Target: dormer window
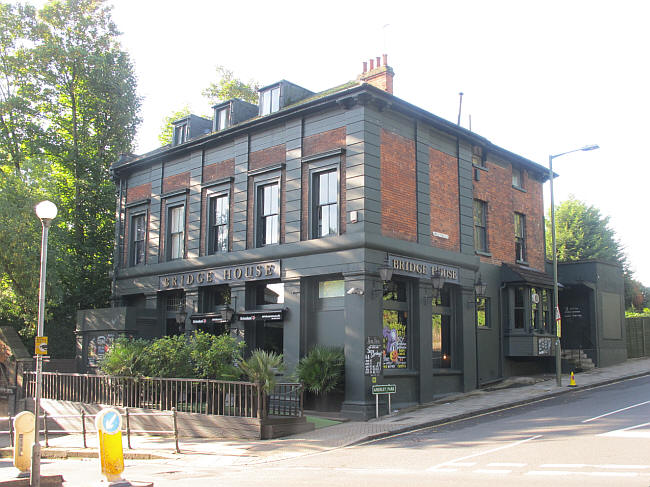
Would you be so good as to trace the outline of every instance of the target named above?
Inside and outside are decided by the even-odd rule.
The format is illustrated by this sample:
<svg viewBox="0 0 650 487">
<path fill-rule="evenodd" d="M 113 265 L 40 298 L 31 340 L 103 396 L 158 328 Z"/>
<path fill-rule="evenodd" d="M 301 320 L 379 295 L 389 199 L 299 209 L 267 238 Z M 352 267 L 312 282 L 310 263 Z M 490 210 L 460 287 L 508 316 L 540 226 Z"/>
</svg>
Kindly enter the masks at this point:
<svg viewBox="0 0 650 487">
<path fill-rule="evenodd" d="M 266 90 L 260 93 L 261 111 L 261 115 L 267 115 L 278 111 L 280 106 L 280 87 L 276 85 L 276 87 Z"/>
<path fill-rule="evenodd" d="M 174 129 L 173 146 L 178 145 L 183 143 L 187 140 L 188 136 L 188 123 L 184 123 L 175 126 Z"/>
<path fill-rule="evenodd" d="M 216 109 L 215 118 L 215 131 L 224 130 L 230 126 L 230 108 L 231 107 L 227 106 L 222 108 Z"/>
</svg>

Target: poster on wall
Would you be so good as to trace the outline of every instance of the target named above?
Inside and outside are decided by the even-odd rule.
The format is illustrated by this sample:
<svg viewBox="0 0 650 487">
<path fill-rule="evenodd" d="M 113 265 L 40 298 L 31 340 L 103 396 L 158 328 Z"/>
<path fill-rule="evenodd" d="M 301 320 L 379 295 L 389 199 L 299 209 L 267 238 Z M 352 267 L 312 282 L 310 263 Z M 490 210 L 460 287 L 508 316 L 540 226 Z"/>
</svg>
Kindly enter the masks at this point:
<svg viewBox="0 0 650 487">
<path fill-rule="evenodd" d="M 116 337 L 114 334 L 109 334 L 105 335 L 95 336 L 89 338 L 88 344 L 87 363 L 88 367 L 97 367 L 108 351 Z"/>
<path fill-rule="evenodd" d="M 383 369 L 403 369 L 407 368 L 407 354 L 408 350 L 407 337 L 407 329 L 405 313 L 397 311 L 388 310 L 384 310 L 383 331 Z"/>
<path fill-rule="evenodd" d="M 381 374 L 382 368 L 382 353 L 383 341 L 381 336 L 366 336 L 366 348 L 364 358 L 364 374 L 367 376 L 377 376 Z"/>
</svg>

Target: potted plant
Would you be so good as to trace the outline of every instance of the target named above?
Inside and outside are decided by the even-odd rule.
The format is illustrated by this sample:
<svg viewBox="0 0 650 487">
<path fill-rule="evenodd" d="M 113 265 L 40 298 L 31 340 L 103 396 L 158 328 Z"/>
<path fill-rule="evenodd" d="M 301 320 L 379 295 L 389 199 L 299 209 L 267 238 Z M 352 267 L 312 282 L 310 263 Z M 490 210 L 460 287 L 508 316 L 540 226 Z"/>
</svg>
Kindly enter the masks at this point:
<svg viewBox="0 0 650 487">
<path fill-rule="evenodd" d="M 295 374 L 298 380 L 302 383 L 309 394 L 306 399 L 306 408 L 313 408 L 319 411 L 339 411 L 343 396 L 342 386 L 344 382 L 345 359 L 343 349 L 339 347 L 330 347 L 316 344 L 298 363 Z"/>
<path fill-rule="evenodd" d="M 280 372 L 284 369 L 283 356 L 274 352 L 268 352 L 260 349 L 256 349 L 247 360 L 240 360 L 239 367 L 248 378 L 250 382 L 258 384 L 260 393 L 264 396 L 263 401 L 261 395 L 258 401 L 267 406 L 258 408 L 258 417 L 266 417 L 268 404 L 268 396 L 274 391 L 276 383 L 276 372 Z"/>
</svg>

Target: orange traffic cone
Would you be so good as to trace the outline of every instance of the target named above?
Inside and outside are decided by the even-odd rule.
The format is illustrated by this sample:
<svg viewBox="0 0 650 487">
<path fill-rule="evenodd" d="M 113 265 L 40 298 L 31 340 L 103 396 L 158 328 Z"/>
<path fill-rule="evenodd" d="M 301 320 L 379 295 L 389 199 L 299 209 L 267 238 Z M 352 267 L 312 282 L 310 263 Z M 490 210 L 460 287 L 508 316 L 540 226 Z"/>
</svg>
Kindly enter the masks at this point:
<svg viewBox="0 0 650 487">
<path fill-rule="evenodd" d="M 570 377 L 570 382 L 568 386 L 571 387 L 576 387 L 577 385 L 575 381 L 574 374 L 574 373 L 572 370 Z"/>
</svg>

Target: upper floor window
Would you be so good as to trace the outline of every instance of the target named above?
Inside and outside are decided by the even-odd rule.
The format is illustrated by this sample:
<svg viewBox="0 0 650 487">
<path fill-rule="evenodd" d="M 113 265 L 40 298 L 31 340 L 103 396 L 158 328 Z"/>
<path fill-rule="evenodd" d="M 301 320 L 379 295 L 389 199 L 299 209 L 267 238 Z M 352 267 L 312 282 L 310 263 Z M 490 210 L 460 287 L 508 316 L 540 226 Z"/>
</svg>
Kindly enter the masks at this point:
<svg viewBox="0 0 650 487">
<path fill-rule="evenodd" d="M 257 247 L 279 243 L 280 227 L 279 182 L 269 184 L 263 185 L 258 187 L 257 198 L 258 211 L 257 226 Z"/>
<path fill-rule="evenodd" d="M 169 208 L 168 215 L 168 260 L 180 259 L 184 257 L 184 240 L 185 218 L 185 207 L 182 205 Z"/>
<path fill-rule="evenodd" d="M 486 216 L 486 210 L 487 204 L 483 201 L 475 199 L 473 204 L 474 222 L 474 236 L 475 250 L 481 252 L 487 252 L 487 239 Z"/>
<path fill-rule="evenodd" d="M 133 216 L 131 220 L 131 231 L 130 264 L 135 265 L 141 264 L 145 262 L 145 252 L 146 230 L 146 214 L 139 214 Z"/>
<path fill-rule="evenodd" d="M 515 213 L 514 216 L 515 238 L 515 247 L 516 255 L 515 257 L 516 261 L 526 261 L 526 246 L 525 239 L 526 235 L 525 222 L 525 215 L 519 213 Z"/>
<path fill-rule="evenodd" d="M 518 188 L 523 188 L 523 172 L 521 168 L 515 167 L 513 165 L 512 170 L 512 185 Z"/>
<path fill-rule="evenodd" d="M 209 203 L 209 230 L 208 253 L 213 254 L 217 252 L 228 252 L 229 220 L 229 194 L 223 194 L 210 198 Z"/>
<path fill-rule="evenodd" d="M 277 112 L 279 110 L 280 92 L 280 88 L 278 85 L 277 87 L 266 90 L 261 93 L 260 92 L 261 111 L 261 115 L 267 115 L 271 113 Z"/>
<path fill-rule="evenodd" d="M 175 126 L 174 129 L 173 141 L 173 145 L 183 144 L 188 138 L 188 132 L 189 128 L 187 123 L 183 123 Z"/>
<path fill-rule="evenodd" d="M 485 160 L 484 160 L 482 148 L 479 146 L 474 146 L 472 149 L 472 164 L 476 166 L 482 167 L 486 167 Z"/>
<path fill-rule="evenodd" d="M 336 169 L 318 172 L 313 175 L 313 236 L 317 238 L 338 234 L 339 221 L 338 204 L 338 174 Z"/>
<path fill-rule="evenodd" d="M 230 125 L 230 107 L 225 107 L 217 110 L 215 116 L 215 130 L 217 131 L 227 129 Z"/>
</svg>

